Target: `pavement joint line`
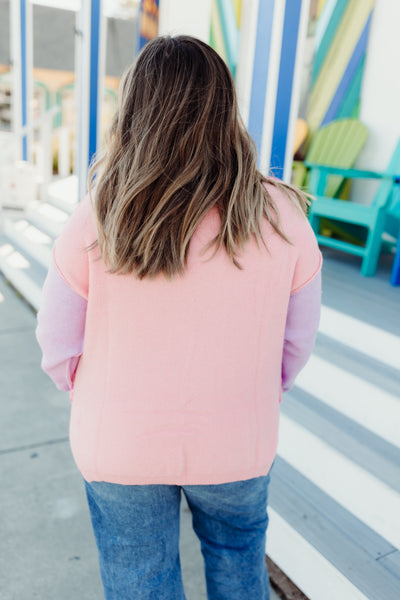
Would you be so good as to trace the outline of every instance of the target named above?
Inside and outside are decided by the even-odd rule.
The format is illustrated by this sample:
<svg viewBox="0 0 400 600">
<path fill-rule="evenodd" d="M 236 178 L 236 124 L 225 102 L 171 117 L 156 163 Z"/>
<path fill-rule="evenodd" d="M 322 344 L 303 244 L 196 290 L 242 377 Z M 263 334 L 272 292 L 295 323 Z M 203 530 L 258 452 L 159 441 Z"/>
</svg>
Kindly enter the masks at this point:
<svg viewBox="0 0 400 600">
<path fill-rule="evenodd" d="M 382 555 L 378 557 L 377 558 L 376 560 L 378 561 L 382 559 L 387 557 L 388 556 L 397 552 L 397 553 L 399 552 L 398 548 L 393 548 L 393 549 Z"/>
<path fill-rule="evenodd" d="M 0 455 L 4 455 L 21 451 L 23 451 L 37 448 L 56 444 L 61 443 L 69 442 L 69 437 L 62 437 L 64 438 L 59 438 L 52 440 L 48 440 L 44 442 L 39 442 L 25 445 L 21 446 L 17 446 L 12 448 L 0 449 Z"/>
</svg>

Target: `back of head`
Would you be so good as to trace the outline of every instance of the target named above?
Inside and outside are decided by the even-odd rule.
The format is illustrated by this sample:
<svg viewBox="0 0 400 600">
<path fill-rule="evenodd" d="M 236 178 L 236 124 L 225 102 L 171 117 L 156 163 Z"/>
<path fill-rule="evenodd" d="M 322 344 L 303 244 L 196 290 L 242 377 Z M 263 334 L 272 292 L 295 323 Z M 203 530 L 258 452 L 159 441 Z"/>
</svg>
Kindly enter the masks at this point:
<svg viewBox="0 0 400 600">
<path fill-rule="evenodd" d="M 257 171 L 254 145 L 240 121 L 233 79 L 225 63 L 212 48 L 200 40 L 187 36 L 157 38 L 147 43 L 134 64 L 128 68 L 121 79 L 118 107 L 107 135 L 104 151 L 89 170 L 89 190 L 94 177 L 95 191 L 94 211 L 96 216 L 99 248 L 110 272 L 135 273 L 138 278 L 153 277 L 162 272 L 167 278 L 184 273 L 191 238 L 201 220 L 212 206 L 217 206 L 221 219 L 221 233 L 210 243 L 216 243 L 216 251 L 223 244 L 233 263 L 240 268 L 235 255 L 252 234 L 262 238 L 261 227 L 263 217 L 267 217 L 281 235 L 276 208 L 263 183 L 268 180 Z M 301 203 L 305 199 L 297 193 Z"/>
</svg>

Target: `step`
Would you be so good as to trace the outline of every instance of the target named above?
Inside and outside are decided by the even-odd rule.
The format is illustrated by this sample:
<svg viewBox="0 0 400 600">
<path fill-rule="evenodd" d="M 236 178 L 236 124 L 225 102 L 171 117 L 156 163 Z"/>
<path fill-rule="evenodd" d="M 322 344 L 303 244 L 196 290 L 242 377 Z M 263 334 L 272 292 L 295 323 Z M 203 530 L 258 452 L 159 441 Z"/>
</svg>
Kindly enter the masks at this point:
<svg viewBox="0 0 400 600">
<path fill-rule="evenodd" d="M 73 211 L 76 206 L 77 206 L 77 202 L 69 202 L 64 199 L 61 197 L 57 197 L 49 195 L 47 201 L 49 204 L 70 215 Z"/>
<path fill-rule="evenodd" d="M 41 301 L 41 291 L 52 257 L 52 251 L 55 239 L 61 232 L 74 207 L 73 203 L 69 204 L 61 198 L 49 198 L 47 202 L 34 201 L 24 210 L 7 210 L 3 209 L 1 227 L 1 250 L 0 268 L 5 276 L 31 305 L 38 309 Z"/>
<path fill-rule="evenodd" d="M 314 353 L 305 367 L 296 380 L 296 385 L 313 396 L 318 398 L 326 404 L 341 412 L 359 424 L 376 433 L 391 444 L 400 447 L 400 404 L 398 395 L 388 391 L 366 379 L 349 371 L 345 368 L 334 364 L 329 360 L 322 358 Z"/>
<path fill-rule="evenodd" d="M 396 547 L 400 548 L 400 522 L 398 518 L 400 511 L 400 493 L 363 468 L 326 442 L 285 415 L 281 413 L 278 450 L 278 454 L 294 467 L 298 471 L 309 478 L 317 486 L 323 490 Z"/>
<path fill-rule="evenodd" d="M 282 397 L 279 441 L 274 474 L 271 479 L 269 503 L 270 523 L 267 534 L 267 551 L 271 558 L 311 600 L 365 600 L 400 599 L 400 528 L 398 518 L 400 511 L 400 449 L 391 420 L 398 424 L 399 392 L 399 373 L 394 360 L 386 345 L 393 350 L 399 342 L 399 338 L 360 321 L 350 323 L 346 315 L 323 307 L 323 323 L 310 361 L 304 370 L 307 376 L 298 378 L 295 387 Z M 361 383 L 360 394 L 350 394 L 343 382 Z M 384 406 L 379 403 L 381 399 L 389 401 Z M 352 326 L 355 337 L 348 331 Z"/>
<path fill-rule="evenodd" d="M 337 600 L 342 597 L 348 600 L 397 600 L 400 596 L 400 554 L 398 549 L 368 526 L 278 455 L 275 461 L 269 491 L 269 508 L 270 522 L 267 532 L 267 552 L 270 557 L 311 600 Z"/>
<path fill-rule="evenodd" d="M 47 269 L 44 265 L 33 258 L 31 254 L 14 239 L 10 239 L 4 232 L 0 232 L 0 269 L 5 277 L 19 292 L 35 310 L 39 310 L 41 303 L 42 293 L 42 289 L 47 273 Z"/>
<path fill-rule="evenodd" d="M 313 354 L 319 358 L 329 362 L 329 363 L 378 387 L 395 397 L 399 397 L 400 381 L 400 369 L 395 366 L 398 357 L 385 357 L 381 355 L 377 359 L 368 352 L 368 347 L 362 350 L 336 339 L 320 330 L 314 347 Z M 396 349 L 393 345 L 392 350 Z"/>
<path fill-rule="evenodd" d="M 42 231 L 55 239 L 62 231 L 70 215 L 70 213 L 52 204 L 51 199 L 47 202 L 35 202 L 29 206 L 24 215 L 27 220 L 41 231 Z"/>
<path fill-rule="evenodd" d="M 327 306 L 323 306 L 321 312 L 321 318 L 319 331 L 342 344 L 349 346 L 375 359 L 392 366 L 396 369 L 400 369 L 400 337 L 367 323 L 338 311 Z M 397 328 L 400 335 L 400 319 Z"/>
<path fill-rule="evenodd" d="M 35 225 L 25 213 L 22 217 L 14 216 L 4 216 L 2 232 L 6 235 L 11 244 L 16 244 L 22 249 L 27 257 L 31 257 L 46 268 L 50 265 L 52 254 L 52 250 L 54 242 L 54 237 L 40 229 Z"/>
<path fill-rule="evenodd" d="M 338 411 L 328 406 L 319 399 L 312 396 L 299 388 L 295 387 L 292 391 L 284 395 L 281 407 L 281 415 L 290 419 L 327 444 L 349 460 L 400 494 L 400 449 L 384 440 L 373 432 L 359 425 Z"/>
<path fill-rule="evenodd" d="M 79 200 L 78 195 L 78 180 L 76 176 L 72 175 L 66 178 L 55 179 L 48 187 L 48 198 L 50 203 L 64 211 L 71 214 L 74 208 L 77 204 Z"/>
</svg>

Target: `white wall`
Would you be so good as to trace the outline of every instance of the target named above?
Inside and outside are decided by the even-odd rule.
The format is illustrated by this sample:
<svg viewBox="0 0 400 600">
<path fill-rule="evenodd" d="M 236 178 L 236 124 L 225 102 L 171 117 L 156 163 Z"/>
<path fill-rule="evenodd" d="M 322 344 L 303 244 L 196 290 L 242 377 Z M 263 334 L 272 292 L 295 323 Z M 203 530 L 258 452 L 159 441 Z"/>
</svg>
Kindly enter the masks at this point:
<svg viewBox="0 0 400 600">
<path fill-rule="evenodd" d="M 360 120 L 364 122 L 369 129 L 369 138 L 357 162 L 358 167 L 381 171 L 386 169 L 400 134 L 400 0 L 375 0 L 375 7 L 372 19 L 367 52 L 367 57 L 362 86 Z M 366 204 L 372 200 L 376 186 L 364 182 L 355 185 L 353 195 L 354 199 Z"/>
<path fill-rule="evenodd" d="M 211 9 L 211 0 L 160 0 L 159 25 L 159 34 L 162 35 L 168 34 L 173 35 L 184 34 L 191 35 L 200 39 L 209 44 L 210 31 Z"/>
</svg>

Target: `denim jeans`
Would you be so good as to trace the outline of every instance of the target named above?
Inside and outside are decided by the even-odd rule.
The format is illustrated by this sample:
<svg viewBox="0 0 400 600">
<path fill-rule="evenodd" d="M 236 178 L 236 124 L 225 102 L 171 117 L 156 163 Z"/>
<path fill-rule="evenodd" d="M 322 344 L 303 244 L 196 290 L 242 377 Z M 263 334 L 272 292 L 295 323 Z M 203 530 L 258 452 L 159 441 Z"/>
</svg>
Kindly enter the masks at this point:
<svg viewBox="0 0 400 600">
<path fill-rule="evenodd" d="M 269 579 L 265 560 L 266 532 L 268 524 L 267 499 L 271 469 L 267 475 L 246 480 L 214 485 L 124 485 L 102 482 L 90 482 L 84 481 L 98 553 L 105 600 L 185 600 L 179 552 L 180 510 L 181 490 L 184 494 L 192 514 L 193 528 L 200 541 L 205 567 L 208 600 L 270 600 Z"/>
</svg>

